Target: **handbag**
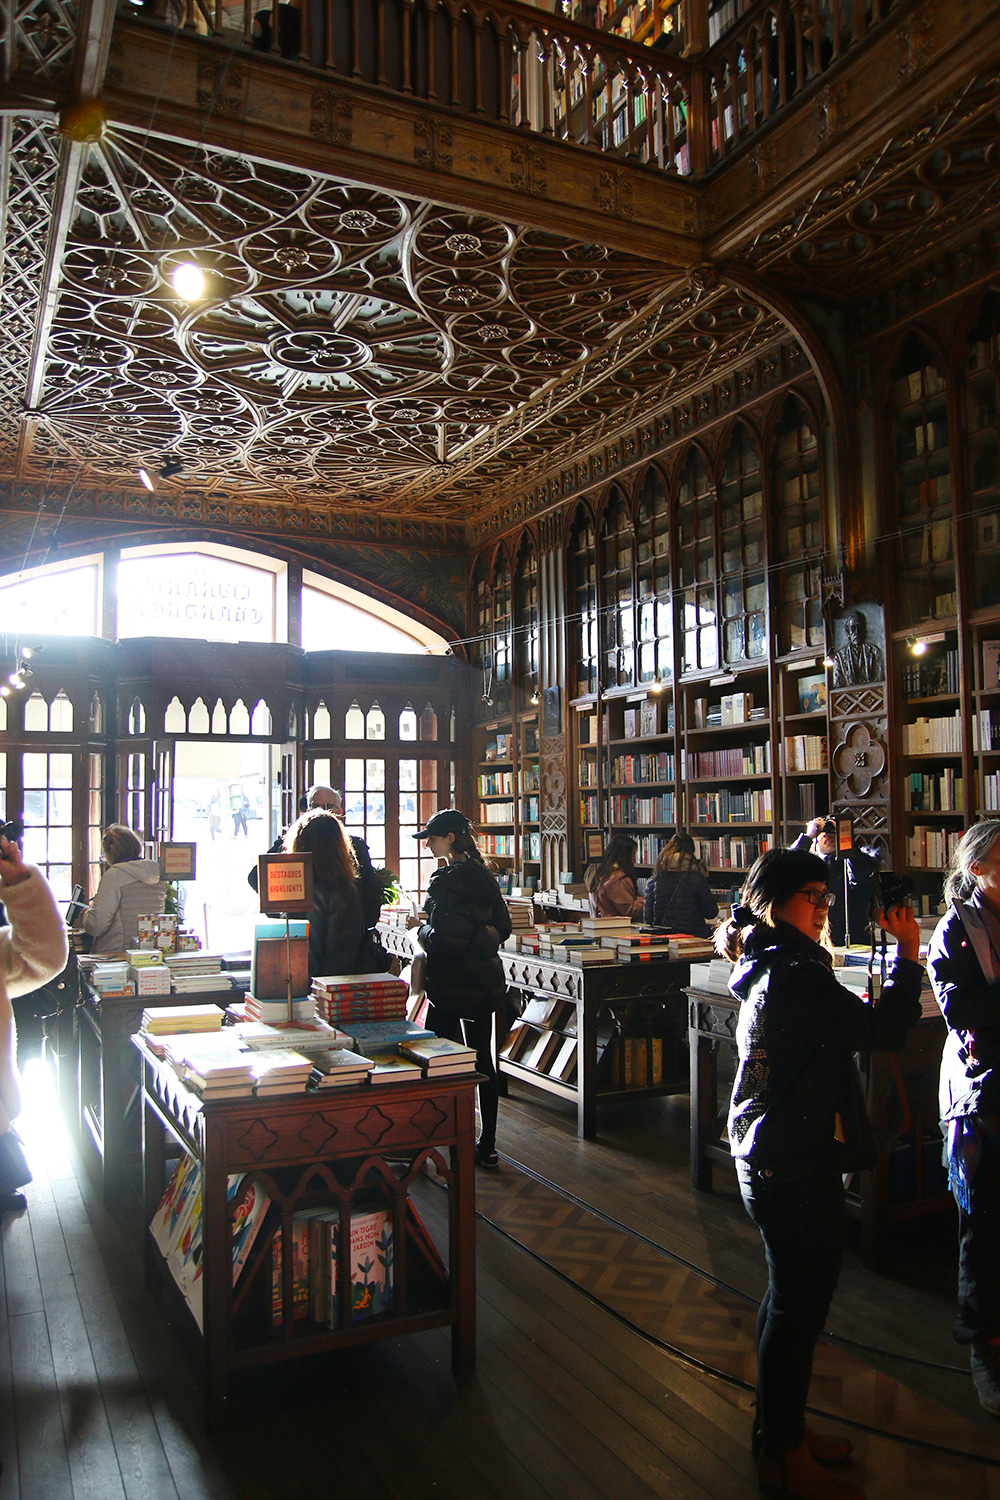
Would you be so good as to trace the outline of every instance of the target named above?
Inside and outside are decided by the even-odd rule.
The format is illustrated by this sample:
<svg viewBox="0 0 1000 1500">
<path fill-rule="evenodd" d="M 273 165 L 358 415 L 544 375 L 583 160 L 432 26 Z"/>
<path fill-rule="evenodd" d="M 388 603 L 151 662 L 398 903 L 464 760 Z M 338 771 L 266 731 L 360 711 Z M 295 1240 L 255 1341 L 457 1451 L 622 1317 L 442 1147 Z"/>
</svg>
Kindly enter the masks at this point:
<svg viewBox="0 0 1000 1500">
<path fill-rule="evenodd" d="M 0 1135 L 0 1197 L 7 1196 L 32 1180 L 32 1174 L 28 1164 L 21 1139 L 12 1128 Z"/>
</svg>

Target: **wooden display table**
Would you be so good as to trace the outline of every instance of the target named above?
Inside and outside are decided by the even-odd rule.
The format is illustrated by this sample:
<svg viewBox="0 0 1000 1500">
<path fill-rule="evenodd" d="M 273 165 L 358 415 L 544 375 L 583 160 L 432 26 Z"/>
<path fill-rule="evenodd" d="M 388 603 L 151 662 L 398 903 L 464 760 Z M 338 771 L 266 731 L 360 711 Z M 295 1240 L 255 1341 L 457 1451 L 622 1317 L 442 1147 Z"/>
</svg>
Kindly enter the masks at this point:
<svg viewBox="0 0 1000 1500">
<path fill-rule="evenodd" d="M 238 997 L 235 989 L 229 996 L 218 991 L 127 997 L 100 997 L 81 974 L 79 1003 L 76 1014 L 76 1087 L 74 1103 L 74 1122 L 80 1147 L 98 1177 L 106 1206 L 111 1210 L 120 1205 L 125 1188 L 131 1183 L 137 1202 L 141 1196 L 140 1155 L 139 1066 L 128 1040 L 140 1027 L 143 1010 L 181 1004 L 215 1004 L 224 1007 Z"/>
<path fill-rule="evenodd" d="M 885 1258 L 887 1230 L 891 1224 L 945 1209 L 951 1204 L 950 1194 L 925 1183 L 922 1151 L 914 1147 L 912 1191 L 892 1202 L 890 1194 L 890 1159 L 902 1122 L 902 1107 L 893 1098 L 891 1055 L 877 1052 L 863 1059 L 868 1114 L 876 1139 L 878 1158 L 873 1172 L 857 1173 L 848 1193 L 848 1207 L 860 1219 L 862 1254 L 866 1266 L 879 1267 Z M 690 1058 L 691 1183 L 696 1190 L 712 1191 L 714 1165 L 733 1166 L 725 1129 L 730 1090 L 721 1100 L 718 1078 L 720 1050 L 723 1046 L 735 1057 L 739 1002 L 727 992 L 691 986 L 687 987 Z M 915 1140 L 919 1144 L 937 1124 L 936 1083 L 946 1028 L 942 1017 L 923 1017 L 910 1031 L 904 1048 L 896 1057 L 907 1094 Z"/>
<path fill-rule="evenodd" d="M 203 1173 L 203 1357 L 209 1423 L 225 1416 L 231 1372 L 443 1325 L 452 1325 L 452 1364 L 456 1375 L 472 1371 L 475 1359 L 474 1093 L 478 1076 L 278 1095 L 263 1102 L 252 1097 L 205 1103 L 150 1051 L 141 1037 L 132 1038 L 142 1065 L 144 1222 L 150 1222 L 165 1189 L 167 1144 L 171 1140 L 198 1159 Z M 341 1208 L 339 1286 L 350 1285 L 348 1219 L 354 1198 L 371 1192 L 373 1181 L 393 1215 L 393 1311 L 351 1323 L 351 1298 L 342 1296 L 339 1327 L 332 1329 L 293 1319 L 291 1231 L 292 1211 L 323 1204 Z M 283 1291 L 281 1325 L 272 1329 L 269 1316 L 248 1326 L 234 1317 L 242 1292 L 232 1286 L 232 1223 L 227 1202 L 227 1175 L 252 1171 L 281 1208 Z M 449 1272 L 430 1294 L 420 1287 L 415 1256 L 406 1231 L 409 1189 L 427 1162 L 432 1162 L 449 1190 Z M 147 1287 L 174 1285 L 159 1250 L 147 1229 L 145 1251 Z M 254 1247 L 239 1287 L 262 1275 L 270 1292 L 270 1239 L 263 1236 Z M 408 1271 L 408 1248 L 415 1262 Z"/>
<path fill-rule="evenodd" d="M 499 1061 L 501 1072 L 576 1103 L 579 1138 L 595 1139 L 597 1104 L 687 1092 L 689 1086 L 684 1031 L 686 1004 L 684 989 L 690 979 L 689 963 L 660 959 L 638 962 L 581 966 L 500 950 L 508 986 L 532 998 L 570 1000 L 576 1007 L 577 1067 L 576 1081 L 569 1084 L 502 1056 Z M 621 1067 L 612 1080 L 598 1081 L 598 1035 L 609 1028 L 618 1039 L 629 1029 L 662 1038 L 662 1081 L 626 1084 Z"/>
</svg>

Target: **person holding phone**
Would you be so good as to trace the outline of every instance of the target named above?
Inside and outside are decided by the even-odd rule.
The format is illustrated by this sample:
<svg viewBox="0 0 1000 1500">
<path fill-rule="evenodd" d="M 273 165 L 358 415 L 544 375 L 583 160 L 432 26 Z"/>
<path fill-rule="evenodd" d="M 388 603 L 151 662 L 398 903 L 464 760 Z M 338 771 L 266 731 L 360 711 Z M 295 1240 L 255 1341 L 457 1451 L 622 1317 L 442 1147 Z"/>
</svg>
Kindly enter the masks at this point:
<svg viewBox="0 0 1000 1500">
<path fill-rule="evenodd" d="M 793 1500 L 864 1500 L 858 1486 L 836 1481 L 823 1466 L 850 1459 L 850 1441 L 806 1430 L 805 1415 L 815 1344 L 822 1331 L 839 1275 L 846 1224 L 844 1174 L 874 1167 L 876 1151 L 854 1053 L 899 1050 L 920 1013 L 919 929 L 910 906 L 879 912 L 878 925 L 897 942 L 897 954 L 876 1002 L 869 1004 L 836 981 L 826 917 L 838 894 L 828 888 L 828 867 L 822 858 L 804 850 L 772 849 L 751 867 L 730 920 L 716 928 L 716 949 L 735 964 L 729 989 L 741 1002 L 737 1028 L 738 1066 L 729 1113 L 729 1136 L 743 1202 L 765 1243 L 769 1281 L 757 1318 L 757 1411 L 752 1439 L 761 1490 Z"/>
</svg>

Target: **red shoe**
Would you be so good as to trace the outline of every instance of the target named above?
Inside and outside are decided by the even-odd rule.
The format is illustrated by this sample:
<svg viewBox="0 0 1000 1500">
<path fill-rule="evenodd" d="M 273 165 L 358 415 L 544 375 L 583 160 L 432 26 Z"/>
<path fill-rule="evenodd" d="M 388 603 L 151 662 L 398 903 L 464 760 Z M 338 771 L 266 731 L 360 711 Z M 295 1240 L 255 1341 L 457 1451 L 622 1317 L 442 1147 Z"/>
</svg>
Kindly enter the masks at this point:
<svg viewBox="0 0 1000 1500">
<path fill-rule="evenodd" d="M 809 1451 L 808 1444 L 804 1442 L 799 1448 L 784 1453 L 779 1462 L 762 1453 L 758 1461 L 758 1485 L 761 1492 L 778 1500 L 864 1500 L 863 1491 L 855 1484 L 837 1479 L 818 1464 Z"/>
<path fill-rule="evenodd" d="M 826 1467 L 836 1466 L 850 1462 L 853 1454 L 853 1444 L 849 1438 L 822 1434 L 806 1427 L 805 1432 L 805 1442 L 811 1456 L 818 1463 Z M 762 1444 L 759 1415 L 755 1409 L 752 1427 L 751 1440 L 752 1457 L 756 1460 L 761 1456 Z"/>
</svg>

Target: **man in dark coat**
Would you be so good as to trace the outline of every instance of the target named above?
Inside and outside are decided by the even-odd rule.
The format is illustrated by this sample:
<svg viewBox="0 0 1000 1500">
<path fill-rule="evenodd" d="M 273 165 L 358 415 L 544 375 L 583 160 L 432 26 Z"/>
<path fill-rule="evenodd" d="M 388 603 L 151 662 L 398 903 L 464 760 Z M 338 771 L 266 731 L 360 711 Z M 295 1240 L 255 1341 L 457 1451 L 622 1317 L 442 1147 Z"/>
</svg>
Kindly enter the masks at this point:
<svg viewBox="0 0 1000 1500">
<path fill-rule="evenodd" d="M 853 943 L 866 943 L 870 936 L 870 908 L 873 876 L 876 870 L 876 862 L 857 848 L 842 854 L 838 849 L 837 824 L 833 817 L 813 819 L 790 847 L 794 849 L 810 849 L 824 860 L 830 870 L 829 887 L 836 899 L 828 914 L 830 937 L 835 946 L 844 946 L 848 938 Z"/>
</svg>

